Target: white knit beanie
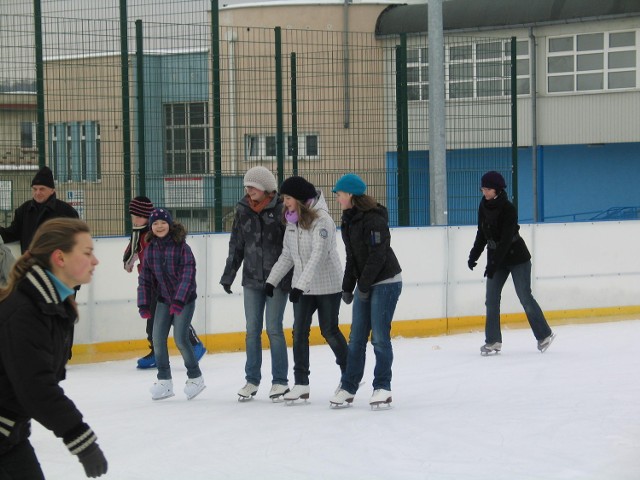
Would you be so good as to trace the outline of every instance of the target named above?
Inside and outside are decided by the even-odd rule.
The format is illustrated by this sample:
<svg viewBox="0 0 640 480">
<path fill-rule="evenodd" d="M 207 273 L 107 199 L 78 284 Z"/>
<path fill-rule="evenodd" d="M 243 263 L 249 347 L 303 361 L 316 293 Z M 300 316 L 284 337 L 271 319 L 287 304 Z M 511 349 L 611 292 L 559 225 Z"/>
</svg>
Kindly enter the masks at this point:
<svg viewBox="0 0 640 480">
<path fill-rule="evenodd" d="M 248 186 L 253 187 L 265 192 L 270 193 L 277 190 L 277 183 L 275 178 L 271 171 L 262 166 L 255 166 L 247 171 L 244 177 L 244 187 Z"/>
</svg>

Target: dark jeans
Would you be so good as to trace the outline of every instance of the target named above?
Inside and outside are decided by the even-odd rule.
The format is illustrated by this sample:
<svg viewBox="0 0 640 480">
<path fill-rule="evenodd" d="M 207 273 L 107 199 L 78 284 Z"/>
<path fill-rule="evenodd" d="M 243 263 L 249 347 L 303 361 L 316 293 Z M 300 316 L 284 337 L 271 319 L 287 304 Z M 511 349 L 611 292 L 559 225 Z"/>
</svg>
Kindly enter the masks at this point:
<svg viewBox="0 0 640 480">
<path fill-rule="evenodd" d="M 309 336 L 313 313 L 318 310 L 318 320 L 321 333 L 331 348 L 342 373 L 346 370 L 348 351 L 347 341 L 338 327 L 341 292 L 333 294 L 323 295 L 302 295 L 298 303 L 293 304 L 294 310 L 293 341 L 294 373 L 295 384 L 302 385 L 309 385 Z"/>
<path fill-rule="evenodd" d="M 500 323 L 500 311 L 501 293 L 507 278 L 511 274 L 516 293 L 523 307 L 529 323 L 536 339 L 541 340 L 551 335 L 551 330 L 540 307 L 532 295 L 531 288 L 531 260 L 523 263 L 499 268 L 495 273 L 492 279 L 487 279 L 486 288 L 486 323 L 485 327 L 486 343 L 502 342 Z"/>
<path fill-rule="evenodd" d="M 5 453 L 0 456 L 0 480 L 44 480 L 45 478 L 32 446 L 28 440 L 24 440 Z"/>
</svg>

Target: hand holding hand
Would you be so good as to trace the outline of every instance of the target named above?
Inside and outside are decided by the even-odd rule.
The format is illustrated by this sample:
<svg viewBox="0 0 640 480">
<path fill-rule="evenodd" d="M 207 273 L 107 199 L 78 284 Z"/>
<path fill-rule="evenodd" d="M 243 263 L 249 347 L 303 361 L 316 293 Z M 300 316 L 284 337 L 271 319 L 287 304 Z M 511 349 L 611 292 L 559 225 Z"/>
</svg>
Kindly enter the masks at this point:
<svg viewBox="0 0 640 480">
<path fill-rule="evenodd" d="M 293 288 L 290 293 L 289 298 L 292 303 L 298 303 L 299 300 L 303 293 L 303 291 L 297 288 Z"/>
<path fill-rule="evenodd" d="M 170 315 L 180 315 L 184 307 L 180 302 L 174 301 L 171 305 L 169 311 Z"/>
<path fill-rule="evenodd" d="M 273 297 L 274 287 L 272 284 L 268 283 L 266 283 L 264 289 L 265 295 L 269 297 Z"/>
<path fill-rule="evenodd" d="M 231 285 L 227 284 L 222 284 L 224 291 L 228 294 L 232 294 L 233 292 L 231 290 Z"/>
<path fill-rule="evenodd" d="M 344 303 L 348 305 L 351 304 L 354 298 L 354 297 L 353 293 L 349 292 L 344 292 L 343 290 L 342 295 L 342 299 L 344 302 Z"/>
<path fill-rule="evenodd" d="M 78 453 L 78 459 L 83 466 L 87 477 L 92 478 L 97 478 L 106 473 L 108 468 L 108 463 L 103 453 L 98 444 L 94 442 L 84 450 Z"/>
</svg>

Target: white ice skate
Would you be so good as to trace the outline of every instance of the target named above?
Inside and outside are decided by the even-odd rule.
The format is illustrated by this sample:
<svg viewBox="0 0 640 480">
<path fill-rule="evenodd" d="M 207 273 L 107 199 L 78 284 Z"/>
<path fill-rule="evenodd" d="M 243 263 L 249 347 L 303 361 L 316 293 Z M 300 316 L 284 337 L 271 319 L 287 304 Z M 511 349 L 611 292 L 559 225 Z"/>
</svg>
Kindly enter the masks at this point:
<svg viewBox="0 0 640 480">
<path fill-rule="evenodd" d="M 372 410 L 385 409 L 391 408 L 392 396 L 392 392 L 388 390 L 382 389 L 375 389 L 370 399 L 369 403 Z"/>
<path fill-rule="evenodd" d="M 187 396 L 187 400 L 191 400 L 201 393 L 206 387 L 202 376 L 192 379 L 191 378 L 187 379 L 186 384 L 185 382 L 184 392 Z"/>
<path fill-rule="evenodd" d="M 501 349 L 501 342 L 494 342 L 492 343 L 487 343 L 480 348 L 481 354 L 483 356 L 495 355 L 500 353 Z"/>
<path fill-rule="evenodd" d="M 278 403 L 282 402 L 285 394 L 290 391 L 288 385 L 277 384 L 273 384 L 269 393 L 270 398 L 274 403 Z"/>
<path fill-rule="evenodd" d="M 342 408 L 350 407 L 354 399 L 355 395 L 350 393 L 343 389 L 339 389 L 337 393 L 330 399 L 330 407 L 335 409 Z"/>
<path fill-rule="evenodd" d="M 310 389 L 309 385 L 300 385 L 296 384 L 290 391 L 283 395 L 283 399 L 288 406 L 296 404 L 300 400 L 304 401 L 299 403 L 307 403 L 310 396 Z"/>
<path fill-rule="evenodd" d="M 172 397 L 174 396 L 172 381 L 171 379 L 157 380 L 149 390 L 152 395 L 152 400 L 160 400 Z"/>
<path fill-rule="evenodd" d="M 254 384 L 247 382 L 244 387 L 241 388 L 238 392 L 238 401 L 242 402 L 250 400 L 255 396 L 258 390 L 258 386 Z"/>
<path fill-rule="evenodd" d="M 538 341 L 538 343 L 537 347 L 540 352 L 543 353 L 547 350 L 555 338 L 555 333 L 550 333 L 552 334 L 542 340 Z"/>
</svg>

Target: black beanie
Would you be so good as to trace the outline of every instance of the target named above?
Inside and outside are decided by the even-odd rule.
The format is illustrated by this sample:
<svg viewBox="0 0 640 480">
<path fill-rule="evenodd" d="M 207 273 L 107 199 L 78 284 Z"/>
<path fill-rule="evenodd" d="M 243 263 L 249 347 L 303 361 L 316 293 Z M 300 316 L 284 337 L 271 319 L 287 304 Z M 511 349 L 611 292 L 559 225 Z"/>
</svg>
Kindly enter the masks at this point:
<svg viewBox="0 0 640 480">
<path fill-rule="evenodd" d="M 488 188 L 496 190 L 498 192 L 506 188 L 506 183 L 504 178 L 499 172 L 495 171 L 489 171 L 482 176 L 481 183 L 481 188 Z"/>
<path fill-rule="evenodd" d="M 44 165 L 36 174 L 31 182 L 31 186 L 37 185 L 44 186 L 55 189 L 53 174 L 50 168 Z"/>
<path fill-rule="evenodd" d="M 309 182 L 301 176 L 294 176 L 286 179 L 281 185 L 280 190 L 280 194 L 290 196 L 304 203 L 308 200 L 316 197 L 317 193 L 314 185 Z"/>
</svg>

